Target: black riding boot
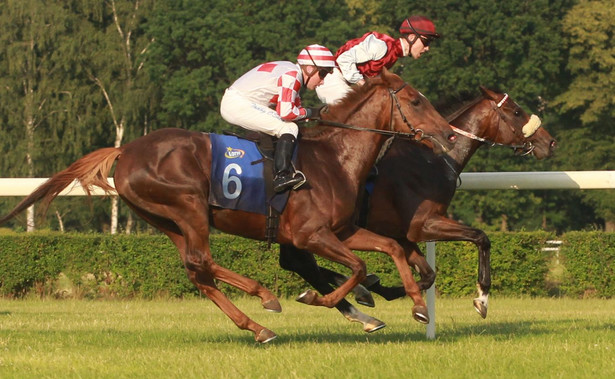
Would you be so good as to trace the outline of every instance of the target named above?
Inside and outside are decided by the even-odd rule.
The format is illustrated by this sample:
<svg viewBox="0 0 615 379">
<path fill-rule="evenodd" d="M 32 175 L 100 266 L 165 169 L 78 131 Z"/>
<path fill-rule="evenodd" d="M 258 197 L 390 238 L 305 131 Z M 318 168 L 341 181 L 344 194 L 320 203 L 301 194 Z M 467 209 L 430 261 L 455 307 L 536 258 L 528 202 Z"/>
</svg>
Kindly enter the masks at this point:
<svg viewBox="0 0 615 379">
<path fill-rule="evenodd" d="M 274 158 L 275 178 L 274 176 L 273 187 L 274 191 L 280 193 L 294 187 L 304 181 L 304 176 L 295 174 L 291 161 L 296 139 L 292 134 L 284 134 L 279 137 L 277 143 Z"/>
</svg>

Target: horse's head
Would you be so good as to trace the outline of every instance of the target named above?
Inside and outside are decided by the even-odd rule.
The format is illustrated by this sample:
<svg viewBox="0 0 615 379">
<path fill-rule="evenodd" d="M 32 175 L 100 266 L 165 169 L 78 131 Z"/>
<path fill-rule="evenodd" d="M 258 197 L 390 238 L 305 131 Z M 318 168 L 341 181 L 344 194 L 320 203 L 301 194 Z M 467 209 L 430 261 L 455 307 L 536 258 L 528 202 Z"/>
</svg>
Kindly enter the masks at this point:
<svg viewBox="0 0 615 379">
<path fill-rule="evenodd" d="M 515 102 L 506 94 L 493 91 L 481 86 L 480 88 L 483 95 L 486 99 L 490 100 L 490 104 L 497 117 L 497 122 L 493 123 L 495 130 L 491 133 L 493 142 L 513 147 L 516 153 L 521 155 L 532 154 L 538 159 L 548 158 L 552 155 L 556 145 L 556 141 L 541 125 L 541 120 L 535 115 L 530 116 Z"/>
<path fill-rule="evenodd" d="M 441 153 L 449 151 L 453 148 L 457 137 L 451 128 L 450 124 L 443 117 L 433 106 L 427 98 L 413 87 L 406 83 L 398 76 L 384 69 L 380 77 L 391 98 L 391 108 L 383 107 L 382 111 L 386 111 L 391 113 L 391 123 L 396 130 L 408 132 L 414 134 L 413 139 L 426 145 L 431 148 L 437 153 Z"/>
<path fill-rule="evenodd" d="M 398 76 L 389 72 L 385 69 L 381 75 L 370 80 L 364 85 L 356 88 L 352 91 L 340 102 L 330 107 L 330 115 L 322 117 L 365 127 L 378 129 L 380 133 L 411 139 L 422 143 L 433 149 L 437 153 L 447 152 L 453 148 L 456 136 L 449 124 L 423 95 L 405 82 Z"/>
</svg>

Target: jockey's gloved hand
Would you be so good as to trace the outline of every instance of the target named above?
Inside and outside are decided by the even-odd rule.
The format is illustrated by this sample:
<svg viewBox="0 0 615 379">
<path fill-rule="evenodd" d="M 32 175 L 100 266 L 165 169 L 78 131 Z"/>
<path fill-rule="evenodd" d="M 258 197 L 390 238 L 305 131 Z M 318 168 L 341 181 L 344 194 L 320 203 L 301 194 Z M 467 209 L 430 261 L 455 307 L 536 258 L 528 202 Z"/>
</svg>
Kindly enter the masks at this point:
<svg viewBox="0 0 615 379">
<path fill-rule="evenodd" d="M 321 118 L 321 112 L 324 107 L 326 107 L 326 104 L 323 104 L 317 107 L 306 107 L 306 119 L 315 120 L 320 120 Z"/>
</svg>

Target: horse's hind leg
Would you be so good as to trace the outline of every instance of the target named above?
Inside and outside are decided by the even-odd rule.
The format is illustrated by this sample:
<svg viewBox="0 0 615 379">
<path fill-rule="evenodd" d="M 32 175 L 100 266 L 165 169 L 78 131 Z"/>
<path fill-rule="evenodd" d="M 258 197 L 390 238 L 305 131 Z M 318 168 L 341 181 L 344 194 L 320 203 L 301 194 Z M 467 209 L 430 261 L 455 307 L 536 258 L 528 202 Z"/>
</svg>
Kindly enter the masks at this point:
<svg viewBox="0 0 615 379">
<path fill-rule="evenodd" d="M 253 331 L 257 342 L 265 343 L 275 338 L 275 333 L 253 321 L 236 307 L 215 285 L 214 279 L 218 279 L 252 294 L 266 291 L 276 301 L 261 299 L 269 306 L 273 306 L 273 310 L 282 310 L 276 298 L 257 282 L 239 275 L 218 265 L 213 262 L 206 237 L 202 239 L 193 235 L 186 235 L 186 248 L 183 258 L 189 279 L 231 319 L 241 329 Z"/>
<path fill-rule="evenodd" d="M 217 266 L 218 270 L 231 279 L 217 278 L 242 290 L 252 296 L 257 296 L 261 299 L 261 303 L 266 310 L 274 312 L 281 312 L 281 306 L 276 296 L 263 286 L 256 281 L 242 276 L 221 266 Z M 164 233 L 169 237 L 179 250 L 182 261 L 186 262 L 186 241 L 183 234 L 180 230 L 175 222 L 160 216 L 155 215 L 136 206 L 125 198 L 122 198 L 136 214 L 143 219 Z M 234 280 L 231 278 L 236 278 L 234 283 L 228 282 Z"/>
<path fill-rule="evenodd" d="M 215 279 L 219 280 L 235 287 L 253 296 L 257 296 L 261 298 L 261 303 L 264 308 L 269 311 L 278 313 L 282 311 L 281 306 L 276 296 L 256 281 L 236 273 L 224 267 L 218 265 L 212 262 L 212 269 L 215 273 Z"/>
<path fill-rule="evenodd" d="M 209 270 L 198 267 L 192 270 L 187 264 L 188 244 L 186 239 L 176 224 L 170 220 L 160 216 L 155 215 L 136 206 L 126 199 L 123 200 L 143 219 L 157 228 L 168 236 L 178 249 L 183 262 L 186 267 L 188 277 L 199 290 L 216 304 L 240 329 L 249 330 L 253 332 L 257 342 L 266 343 L 277 337 L 274 332 L 254 322 L 230 302 L 230 300 L 216 287 L 212 274 Z M 272 294 L 263 287 L 255 292 L 260 294 L 264 307 L 266 303 L 274 309 L 281 309 L 277 300 Z M 209 252 L 208 242 L 204 242 L 205 251 Z M 272 303 L 271 296 L 275 300 Z"/>
<path fill-rule="evenodd" d="M 188 270 L 188 276 L 192 282 L 196 284 L 202 292 L 220 308 L 240 329 L 249 330 L 254 333 L 256 342 L 266 343 L 276 338 L 276 334 L 270 330 L 260 325 L 253 321 L 237 308 L 216 286 L 212 276 L 209 272 L 203 271 L 196 271 Z"/>
</svg>

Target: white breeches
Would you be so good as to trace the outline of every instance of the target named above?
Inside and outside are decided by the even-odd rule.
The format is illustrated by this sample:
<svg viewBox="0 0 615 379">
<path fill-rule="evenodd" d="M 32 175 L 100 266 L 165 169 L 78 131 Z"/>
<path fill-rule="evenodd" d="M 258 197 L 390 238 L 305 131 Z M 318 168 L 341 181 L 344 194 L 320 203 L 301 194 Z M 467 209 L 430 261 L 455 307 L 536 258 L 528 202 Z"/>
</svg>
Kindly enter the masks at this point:
<svg viewBox="0 0 615 379">
<path fill-rule="evenodd" d="M 321 102 L 328 104 L 334 104 L 340 100 L 352 89 L 343 77 L 339 69 L 334 69 L 333 72 L 325 77 L 323 84 L 316 87 L 316 93 Z"/>
<path fill-rule="evenodd" d="M 283 134 L 291 134 L 297 138 L 298 132 L 298 128 L 296 124 L 292 122 L 282 120 L 276 111 L 267 107 L 253 102 L 245 98 L 236 90 L 230 88 L 226 90 L 221 102 L 220 112 L 224 120 L 232 124 L 240 126 L 249 130 L 262 132 L 274 136 L 279 137 Z"/>
</svg>

